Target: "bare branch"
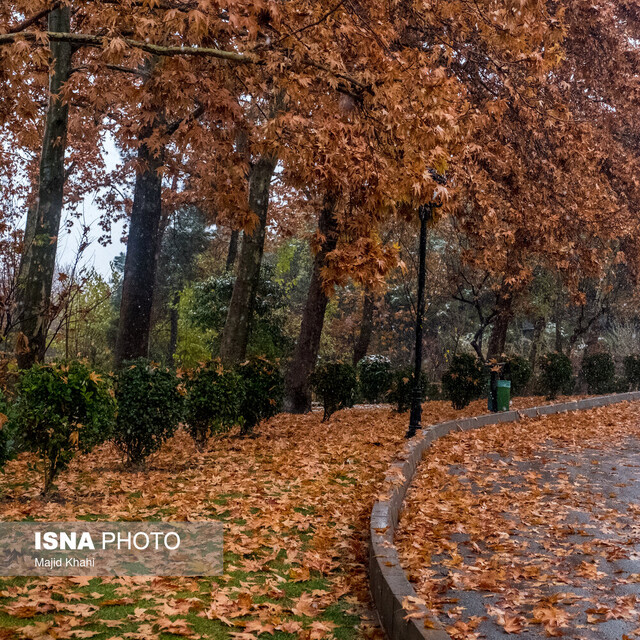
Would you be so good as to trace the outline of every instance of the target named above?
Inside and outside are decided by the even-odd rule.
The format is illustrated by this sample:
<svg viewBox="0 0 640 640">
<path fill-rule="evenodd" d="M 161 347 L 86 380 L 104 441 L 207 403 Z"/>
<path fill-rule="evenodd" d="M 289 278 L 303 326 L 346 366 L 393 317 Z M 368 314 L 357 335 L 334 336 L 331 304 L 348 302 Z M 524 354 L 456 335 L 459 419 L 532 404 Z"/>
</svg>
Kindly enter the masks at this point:
<svg viewBox="0 0 640 640">
<path fill-rule="evenodd" d="M 164 57 L 187 56 L 194 56 L 216 58 L 243 64 L 262 64 L 259 60 L 253 56 L 207 47 L 190 47 L 164 46 L 148 43 L 127 38 L 122 38 L 123 42 L 130 47 L 144 51 L 153 55 Z M 89 34 L 61 32 L 47 32 L 43 34 L 26 31 L 27 32 L 0 34 L 0 46 L 13 43 L 22 39 L 33 42 L 45 35 L 50 41 L 67 42 L 76 46 L 103 47 L 108 40 L 103 37 Z"/>
</svg>

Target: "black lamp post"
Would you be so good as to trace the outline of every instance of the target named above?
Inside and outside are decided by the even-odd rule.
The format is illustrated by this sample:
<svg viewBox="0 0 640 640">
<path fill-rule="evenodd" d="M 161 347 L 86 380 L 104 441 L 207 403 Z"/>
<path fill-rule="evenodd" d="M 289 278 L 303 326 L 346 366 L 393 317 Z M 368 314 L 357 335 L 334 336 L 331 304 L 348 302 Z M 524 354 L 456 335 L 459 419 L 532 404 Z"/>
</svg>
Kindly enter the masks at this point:
<svg viewBox="0 0 640 640">
<path fill-rule="evenodd" d="M 422 404 L 421 374 L 422 370 L 423 335 L 423 324 L 426 299 L 425 295 L 426 275 L 426 260 L 427 226 L 433 218 L 435 210 L 442 205 L 437 203 L 437 192 L 428 204 L 420 206 L 418 210 L 420 221 L 419 262 L 418 277 L 418 286 L 415 341 L 415 352 L 414 375 L 410 413 L 409 427 L 405 437 L 410 438 L 416 435 L 417 431 L 421 426 Z M 429 169 L 431 176 L 437 184 L 444 186 L 447 182 L 447 178 L 433 169 Z"/>
<path fill-rule="evenodd" d="M 409 427 L 405 438 L 410 438 L 416 435 L 417 431 L 421 426 L 422 405 L 421 373 L 422 369 L 423 323 L 425 308 L 426 262 L 427 226 L 433 215 L 433 211 L 436 206 L 433 202 L 419 207 L 420 229 L 418 281 L 417 310 L 416 318 L 414 375 L 410 413 Z"/>
</svg>

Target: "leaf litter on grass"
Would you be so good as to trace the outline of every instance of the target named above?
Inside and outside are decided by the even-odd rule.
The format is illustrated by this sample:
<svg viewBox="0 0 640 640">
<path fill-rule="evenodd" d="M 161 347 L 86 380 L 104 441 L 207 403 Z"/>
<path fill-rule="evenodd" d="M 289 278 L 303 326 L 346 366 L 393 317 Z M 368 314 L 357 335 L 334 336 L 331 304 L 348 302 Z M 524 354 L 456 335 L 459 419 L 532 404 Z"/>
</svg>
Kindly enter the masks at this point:
<svg viewBox="0 0 640 640">
<path fill-rule="evenodd" d="M 255 438 L 242 439 L 232 436 L 212 440 L 206 452 L 198 452 L 182 431 L 148 461 L 147 470 L 125 470 L 116 451 L 108 445 L 84 457 L 78 457 L 59 478 L 57 499 L 44 502 L 40 495 L 40 477 L 35 459 L 27 454 L 8 464 L 0 480 L 0 519 L 9 520 L 73 521 L 78 520 L 149 520 L 194 521 L 213 519 L 224 521 L 225 574 L 217 578 L 21 578 L 0 580 L 0 638 L 79 638 L 147 640 L 158 638 L 214 638 L 299 637 L 311 640 L 325 638 L 382 637 L 371 613 L 366 570 L 368 518 L 391 461 L 404 446 L 408 414 L 399 415 L 387 409 L 357 409 L 336 413 L 329 423 L 321 423 L 321 415 L 280 415 L 260 427 Z M 477 401 L 459 413 L 443 401 L 424 404 L 423 425 L 485 412 L 485 401 Z M 517 399 L 518 408 L 540 403 L 540 398 Z"/>
</svg>

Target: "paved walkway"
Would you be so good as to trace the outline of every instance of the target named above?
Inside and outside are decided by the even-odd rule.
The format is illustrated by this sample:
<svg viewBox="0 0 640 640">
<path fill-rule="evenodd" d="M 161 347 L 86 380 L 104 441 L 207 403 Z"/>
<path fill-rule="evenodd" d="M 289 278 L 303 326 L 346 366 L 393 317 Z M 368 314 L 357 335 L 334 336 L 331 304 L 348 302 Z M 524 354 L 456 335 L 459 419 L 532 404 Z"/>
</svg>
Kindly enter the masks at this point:
<svg viewBox="0 0 640 640">
<path fill-rule="evenodd" d="M 448 586 L 444 611 L 463 612 L 458 627 L 461 638 L 546 638 L 548 632 L 573 638 L 622 639 L 625 633 L 631 638 L 640 635 L 640 440 L 628 438 L 618 446 L 605 449 L 585 449 L 570 451 L 548 442 L 532 460 L 516 460 L 489 453 L 495 463 L 489 471 L 488 482 L 468 477 L 463 468 L 450 468 L 476 494 L 491 492 L 495 495 L 514 496 L 520 506 L 503 516 L 513 525 L 506 540 L 490 539 L 485 545 L 471 544 L 467 534 L 454 534 L 451 539 L 458 542 L 457 551 L 462 557 L 459 568 L 437 564 L 444 559 L 433 557 L 434 567 Z M 492 471 L 502 466 L 510 473 L 497 475 Z M 542 624 L 526 624 L 532 618 L 541 620 Z M 468 590 L 468 585 L 480 590 Z"/>
</svg>

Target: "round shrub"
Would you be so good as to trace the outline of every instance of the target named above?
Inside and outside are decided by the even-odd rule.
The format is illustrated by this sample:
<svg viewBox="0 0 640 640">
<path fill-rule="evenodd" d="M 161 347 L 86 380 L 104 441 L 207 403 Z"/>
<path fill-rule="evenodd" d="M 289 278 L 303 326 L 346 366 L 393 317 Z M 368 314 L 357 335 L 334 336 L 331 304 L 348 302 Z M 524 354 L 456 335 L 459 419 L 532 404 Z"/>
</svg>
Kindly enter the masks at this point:
<svg viewBox="0 0 640 640">
<path fill-rule="evenodd" d="M 0 470 L 2 470 L 6 462 L 12 458 L 16 448 L 15 437 L 15 424 L 10 418 L 10 408 L 5 398 L 4 394 L 0 391 Z"/>
<path fill-rule="evenodd" d="M 357 382 L 355 370 L 352 365 L 340 363 L 328 363 L 319 366 L 311 377 L 311 381 L 314 391 L 323 403 L 324 411 L 323 421 L 327 421 L 333 413 L 342 408 L 353 406 Z"/>
<path fill-rule="evenodd" d="M 608 353 L 603 352 L 584 356 L 582 364 L 581 374 L 587 384 L 589 391 L 596 394 L 611 393 L 615 384 L 615 365 L 612 356 Z"/>
<path fill-rule="evenodd" d="M 274 364 L 265 359 L 253 358 L 238 366 L 237 371 L 240 376 L 244 393 L 244 400 L 241 404 L 242 424 L 241 433 L 248 434 L 263 420 L 271 418 L 281 410 L 284 394 L 284 379 L 278 367 Z"/>
<path fill-rule="evenodd" d="M 549 353 L 542 357 L 540 363 L 541 374 L 540 375 L 540 386 L 548 399 L 555 399 L 562 391 L 566 391 L 571 388 L 573 377 L 573 372 L 570 359 L 565 354 L 559 353 Z"/>
<path fill-rule="evenodd" d="M 398 413 L 403 413 L 409 410 L 413 392 L 414 382 L 414 373 L 413 368 L 404 368 L 395 372 L 392 378 L 391 389 L 388 396 L 390 402 L 396 405 L 396 409 Z M 429 388 L 433 386 L 437 391 L 437 386 L 428 384 L 426 375 L 422 373 L 420 378 L 421 388 L 421 395 L 423 399 Z"/>
<path fill-rule="evenodd" d="M 503 376 L 506 379 L 511 381 L 511 395 L 513 396 L 522 394 L 525 390 L 532 376 L 532 368 L 529 360 L 521 356 L 515 356 L 508 359 Z"/>
<path fill-rule="evenodd" d="M 629 386 L 632 390 L 636 390 L 640 389 L 640 355 L 629 355 L 624 358 L 623 365 L 625 378 Z"/>
<path fill-rule="evenodd" d="M 442 386 L 445 396 L 452 402 L 452 406 L 457 410 L 464 409 L 471 401 L 481 397 L 484 388 L 485 378 L 483 367 L 476 357 L 468 354 L 461 354 L 453 357 L 450 367 L 444 374 L 442 378 Z"/>
<path fill-rule="evenodd" d="M 188 429 L 198 448 L 203 448 L 208 438 L 215 433 L 226 431 L 241 421 L 241 405 L 244 397 L 241 379 L 238 374 L 230 370 L 225 370 L 220 362 L 213 362 L 197 369 L 186 383 L 187 393 L 185 404 L 185 419 Z"/>
<path fill-rule="evenodd" d="M 391 387 L 393 376 L 390 360 L 386 357 L 381 355 L 371 355 L 364 358 L 358 365 L 359 373 L 360 392 L 365 401 L 371 404 L 374 404 L 384 400 Z"/>
<path fill-rule="evenodd" d="M 173 371 L 142 358 L 133 361 L 125 362 L 117 375 L 116 394 L 118 409 L 113 440 L 126 456 L 129 465 L 139 465 L 151 454 L 160 448 L 163 442 L 174 434 L 182 415 L 183 405 L 183 398 L 178 389 L 178 379 Z"/>
<path fill-rule="evenodd" d="M 97 373 L 82 362 L 72 362 L 67 364 L 50 364 L 36 365 L 22 373 L 18 384 L 17 399 L 12 408 L 12 420 L 19 435 L 19 448 L 37 453 L 44 462 L 44 493 L 49 491 L 57 474 L 68 465 L 77 450 L 88 452 L 96 445 L 108 439 L 112 427 L 115 405 L 108 378 Z"/>
</svg>

